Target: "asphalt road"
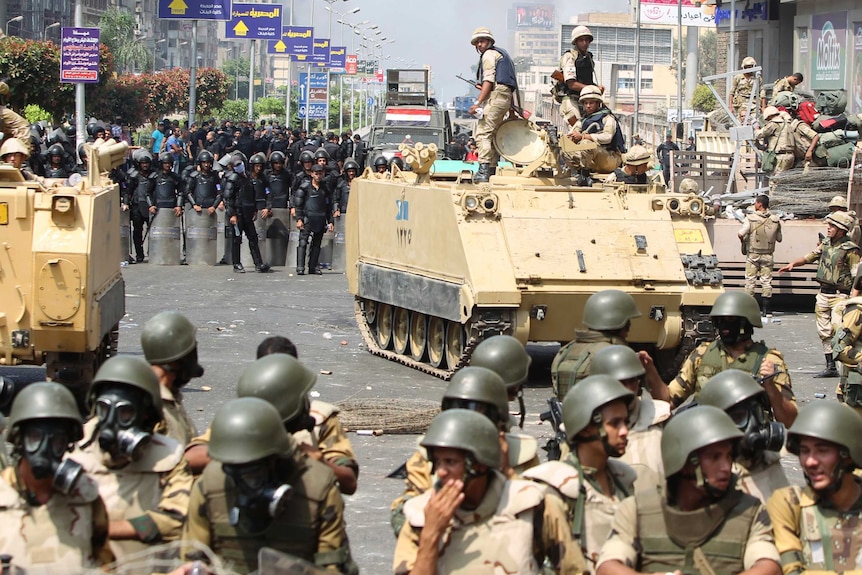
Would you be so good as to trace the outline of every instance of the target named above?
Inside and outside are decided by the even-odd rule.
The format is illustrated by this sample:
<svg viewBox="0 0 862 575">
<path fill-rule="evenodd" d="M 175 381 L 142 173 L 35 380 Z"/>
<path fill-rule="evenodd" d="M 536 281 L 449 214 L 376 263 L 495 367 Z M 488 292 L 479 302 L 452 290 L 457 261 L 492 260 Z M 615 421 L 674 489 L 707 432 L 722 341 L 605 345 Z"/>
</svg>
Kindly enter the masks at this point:
<svg viewBox="0 0 862 575">
<path fill-rule="evenodd" d="M 186 390 L 186 406 L 199 429 L 204 430 L 216 408 L 235 396 L 236 382 L 245 365 L 253 359 L 257 344 L 268 335 L 286 335 L 298 346 L 300 359 L 315 371 L 332 372 L 319 375 L 315 389 L 321 400 L 335 403 L 346 400 L 364 400 L 384 406 L 396 399 L 438 401 L 446 385 L 443 381 L 366 353 L 354 321 L 353 298 L 347 291 L 345 275 L 330 273 L 320 276 L 295 276 L 282 267 L 270 274 L 234 274 L 230 267 L 165 267 L 141 264 L 124 268 L 127 313 L 120 326 L 120 353 L 141 354 L 139 340 L 142 326 L 148 318 L 162 310 L 175 309 L 185 313 L 198 328 L 199 357 L 206 370 L 204 377 L 191 383 Z M 364 574 L 390 573 L 395 540 L 389 525 L 389 504 L 402 490 L 402 482 L 385 476 L 405 461 L 416 447 L 415 435 L 351 436 L 361 468 L 357 495 L 346 497 L 348 527 L 354 556 Z M 755 332 L 755 337 L 782 351 L 791 371 L 795 392 L 801 406 L 813 400 L 816 392 L 833 399 L 836 380 L 817 380 L 811 376 L 822 368 L 824 361 L 814 327 L 813 301 L 792 302 L 801 309 L 777 314 L 774 322 Z M 530 385 L 525 392 L 529 416 L 524 430 L 539 437 L 541 445 L 552 436 L 549 426 L 540 424 L 538 416 L 550 394 L 549 366 L 557 346 L 532 345 L 528 348 L 534 359 Z M 22 380 L 44 379 L 44 368 L 0 368 L 0 375 Z M 798 465 L 791 457 L 784 460 L 793 482 L 801 482 Z M 242 257 L 249 259 L 245 246 Z"/>
</svg>

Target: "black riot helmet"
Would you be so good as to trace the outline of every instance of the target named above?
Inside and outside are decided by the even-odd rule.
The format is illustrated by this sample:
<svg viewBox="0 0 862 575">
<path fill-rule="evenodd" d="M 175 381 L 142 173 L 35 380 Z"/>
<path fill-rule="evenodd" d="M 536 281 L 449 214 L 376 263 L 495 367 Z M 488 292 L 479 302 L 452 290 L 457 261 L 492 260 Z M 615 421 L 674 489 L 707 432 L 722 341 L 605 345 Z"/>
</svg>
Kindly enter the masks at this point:
<svg viewBox="0 0 862 575">
<path fill-rule="evenodd" d="M 306 150 L 302 151 L 299 157 L 299 162 L 303 164 L 306 163 L 313 163 L 315 158 L 313 154 L 310 151 Z"/>
<path fill-rule="evenodd" d="M 283 153 L 279 151 L 275 151 L 270 154 L 270 164 L 282 163 L 282 165 L 285 161 L 285 157 Z"/>
</svg>

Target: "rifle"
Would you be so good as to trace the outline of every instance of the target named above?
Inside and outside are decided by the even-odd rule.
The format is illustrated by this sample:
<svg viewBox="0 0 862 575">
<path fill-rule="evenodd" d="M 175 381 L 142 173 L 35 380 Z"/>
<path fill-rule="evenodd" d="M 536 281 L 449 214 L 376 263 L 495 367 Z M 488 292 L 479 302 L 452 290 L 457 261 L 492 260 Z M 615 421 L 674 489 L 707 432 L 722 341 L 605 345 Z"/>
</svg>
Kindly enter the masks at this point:
<svg viewBox="0 0 862 575">
<path fill-rule="evenodd" d="M 526 120 L 530 118 L 532 114 L 529 110 L 527 110 L 520 106 L 515 104 L 513 100 L 510 106 L 520 117 Z M 481 89 L 479 85 L 475 82 L 468 79 L 459 74 L 455 77 L 469 84 L 475 88 Z M 515 97 L 519 98 L 519 94 L 517 90 L 515 90 Z"/>
<path fill-rule="evenodd" d="M 563 421 L 562 404 L 558 398 L 554 397 L 547 400 L 547 402 L 550 410 L 540 413 L 540 421 L 550 421 L 554 429 L 555 435 L 553 439 L 549 439 L 543 449 L 548 453 L 548 460 L 559 460 L 561 456 L 560 444 L 566 444 L 568 440 L 566 434 L 562 429 Z"/>
<path fill-rule="evenodd" d="M 480 89 L 475 81 L 472 81 L 466 78 L 459 74 L 455 77 L 469 84 L 475 88 Z"/>
</svg>

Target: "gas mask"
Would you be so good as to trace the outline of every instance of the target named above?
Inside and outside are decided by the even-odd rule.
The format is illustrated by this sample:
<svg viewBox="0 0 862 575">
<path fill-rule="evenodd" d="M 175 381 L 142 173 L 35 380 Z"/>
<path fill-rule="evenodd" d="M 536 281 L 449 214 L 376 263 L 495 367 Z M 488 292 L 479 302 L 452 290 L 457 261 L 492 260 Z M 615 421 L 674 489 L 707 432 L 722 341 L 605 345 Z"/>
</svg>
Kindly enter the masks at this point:
<svg viewBox="0 0 862 575">
<path fill-rule="evenodd" d="M 229 512 L 229 523 L 247 533 L 255 534 L 265 531 L 273 521 L 284 512 L 292 495 L 292 487 L 277 480 L 274 473 L 277 462 L 268 458 L 246 464 L 222 464 L 222 469 L 226 476 L 232 479 L 236 488 L 236 496 L 234 505 Z"/>
<path fill-rule="evenodd" d="M 761 402 L 757 399 L 752 399 L 733 407 L 728 413 L 738 428 L 743 432 L 744 436 L 739 443 L 739 453 L 743 458 L 752 459 L 764 451 L 780 451 L 785 442 L 786 430 L 784 425 L 778 422 L 771 421 L 766 410 Z"/>
<path fill-rule="evenodd" d="M 740 341 L 744 341 L 750 338 L 753 333 L 753 328 L 749 322 L 744 318 L 733 316 L 727 317 L 717 317 L 713 318 L 713 324 L 723 344 L 728 345 L 734 345 Z"/>
<path fill-rule="evenodd" d="M 173 385 L 177 388 L 184 386 L 189 383 L 191 379 L 203 376 L 205 370 L 198 362 L 198 355 L 196 346 L 191 352 L 178 361 L 179 367 L 172 367 L 168 365 L 161 366 L 167 371 L 173 373 L 175 377 Z"/>
<path fill-rule="evenodd" d="M 145 404 L 138 395 L 125 388 L 116 387 L 102 392 L 95 401 L 95 413 L 99 421 L 97 426 L 96 435 L 101 449 L 110 454 L 113 459 L 118 460 L 126 459 L 134 461 L 140 458 L 143 450 L 150 442 L 153 434 L 139 427 L 142 416 L 141 410 Z"/>
<path fill-rule="evenodd" d="M 83 472 L 81 465 L 71 459 L 62 459 L 72 442 L 70 426 L 66 421 L 45 419 L 28 421 L 23 422 L 18 442 L 35 478 L 39 480 L 52 479 L 55 491 L 65 494 L 71 493 Z"/>
</svg>

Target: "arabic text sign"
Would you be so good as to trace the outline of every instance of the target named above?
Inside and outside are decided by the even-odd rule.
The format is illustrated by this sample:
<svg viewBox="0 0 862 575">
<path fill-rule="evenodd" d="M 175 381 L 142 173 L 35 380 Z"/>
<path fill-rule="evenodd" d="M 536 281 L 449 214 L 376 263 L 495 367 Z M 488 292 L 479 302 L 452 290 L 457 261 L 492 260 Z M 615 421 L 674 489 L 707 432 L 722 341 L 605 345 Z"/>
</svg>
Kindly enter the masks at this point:
<svg viewBox="0 0 862 575">
<path fill-rule="evenodd" d="M 640 20 L 642 24 L 677 25 L 679 17 L 678 0 L 640 0 Z M 710 27 L 715 26 L 715 6 L 697 5 L 691 0 L 682 0 L 682 25 L 687 26 Z"/>
<path fill-rule="evenodd" d="M 100 55 L 99 51 L 100 39 L 100 28 L 63 27 L 61 38 L 61 52 L 60 79 L 62 83 L 99 83 L 99 71 Z"/>
<path fill-rule="evenodd" d="M 229 20 L 231 12 L 231 0 L 159 0 L 158 5 L 158 17 L 161 19 L 190 19 L 213 20 Z"/>
<path fill-rule="evenodd" d="M 308 106 L 304 104 L 300 104 L 298 110 L 298 115 L 299 119 L 305 119 L 307 110 L 309 119 L 325 119 L 327 115 L 327 104 L 325 103 L 313 103 Z"/>
<path fill-rule="evenodd" d="M 274 55 L 307 55 L 312 53 L 313 33 L 313 28 L 309 27 L 293 26 L 283 26 L 281 40 L 271 41 L 267 43 L 267 53 Z"/>
<path fill-rule="evenodd" d="M 306 104 L 309 99 L 312 104 L 316 101 L 326 103 L 328 99 L 327 90 L 327 74 L 319 72 L 310 74 L 310 79 L 308 73 L 302 72 L 299 76 L 299 100 L 300 104 Z"/>
<path fill-rule="evenodd" d="M 811 43 L 811 50 L 812 76 L 811 87 L 818 90 L 843 89 L 846 57 L 846 44 L 847 12 L 813 15 L 810 39 Z"/>
<path fill-rule="evenodd" d="M 275 4 L 244 4 L 234 3 L 231 12 L 231 19 L 226 24 L 226 38 L 257 39 L 278 41 L 281 37 L 283 28 L 282 23 L 282 6 Z"/>
<path fill-rule="evenodd" d="M 332 68 L 345 68 L 346 59 L 345 61 L 346 54 L 346 47 L 342 46 L 331 46 L 329 54 L 329 66 Z"/>
</svg>

